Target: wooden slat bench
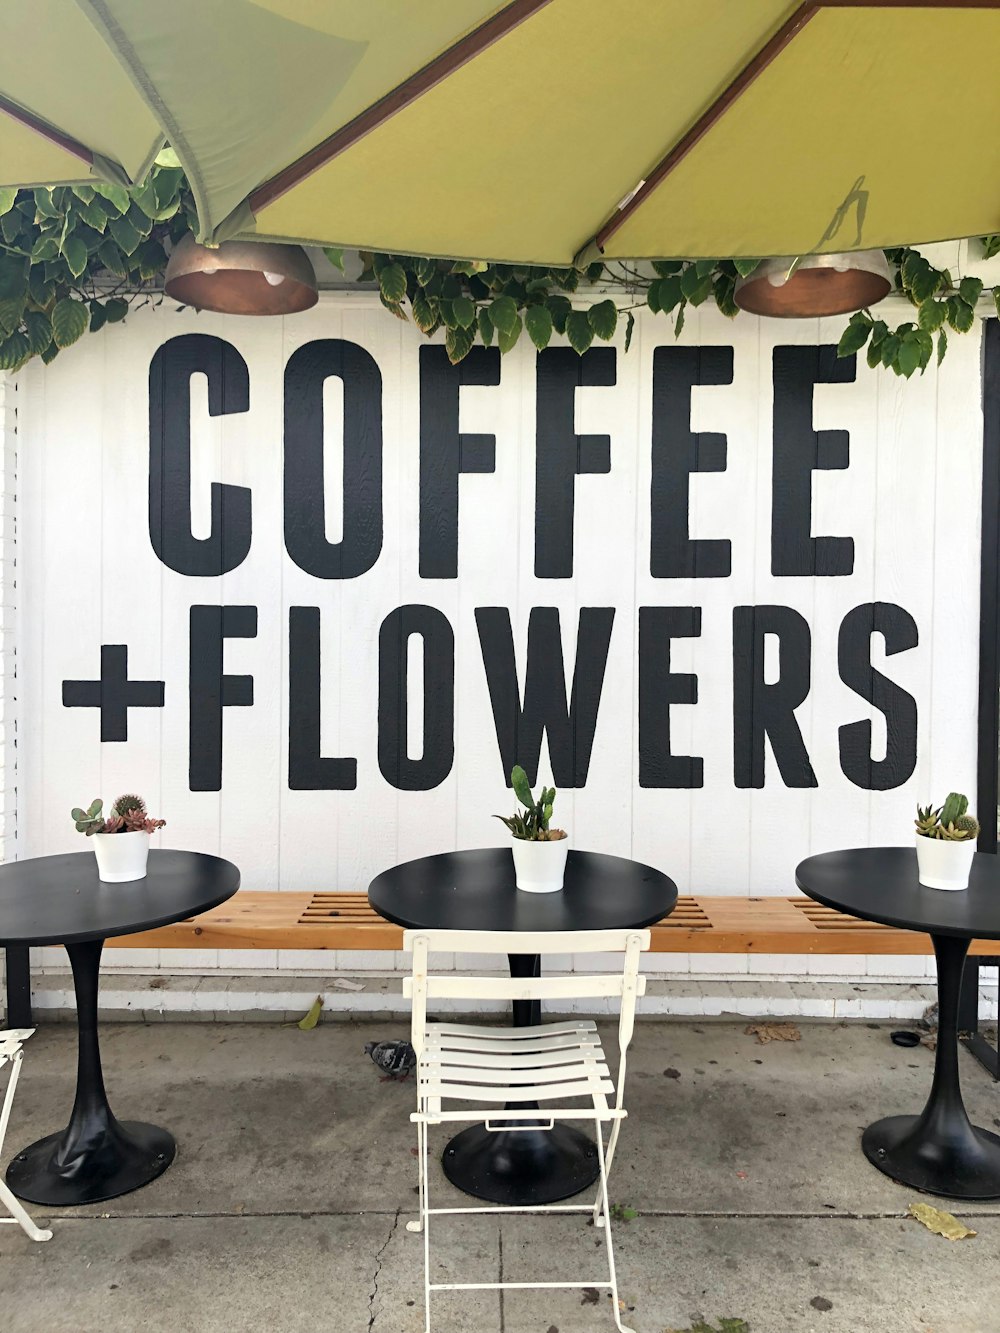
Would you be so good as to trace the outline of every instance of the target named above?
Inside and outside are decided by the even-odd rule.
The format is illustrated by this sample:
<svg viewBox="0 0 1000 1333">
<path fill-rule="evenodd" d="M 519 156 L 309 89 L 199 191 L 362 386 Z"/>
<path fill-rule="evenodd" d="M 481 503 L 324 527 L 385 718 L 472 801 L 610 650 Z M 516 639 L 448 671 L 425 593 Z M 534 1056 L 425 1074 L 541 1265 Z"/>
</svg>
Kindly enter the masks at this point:
<svg viewBox="0 0 1000 1333">
<path fill-rule="evenodd" d="M 848 917 L 803 897 L 681 896 L 673 913 L 652 927 L 652 952 L 830 955 L 919 955 L 933 952 L 929 936 Z M 181 949 L 396 951 L 402 948 L 402 929 L 382 919 L 371 908 L 364 893 L 241 891 L 227 903 L 200 916 L 143 933 L 109 939 L 106 946 Z M 995 1053 L 978 1032 L 978 959 L 995 963 L 998 949 L 995 941 L 973 941 L 970 950 L 972 957 L 964 978 L 959 1023 L 968 1034 L 969 1047 L 996 1078 L 1000 1078 L 1000 1048 Z M 30 986 L 26 951 L 7 950 L 8 1019 L 16 1026 L 31 1025 Z"/>
<path fill-rule="evenodd" d="M 844 915 L 803 897 L 681 896 L 673 913 L 652 927 L 652 951 L 773 954 L 914 955 L 932 952 L 929 936 L 880 925 Z M 109 939 L 106 946 L 170 949 L 353 950 L 401 950 L 403 930 L 376 915 L 362 892 L 259 892 L 242 890 L 229 902 L 200 916 L 143 933 Z M 972 954 L 996 954 L 996 941 L 973 941 Z"/>
</svg>

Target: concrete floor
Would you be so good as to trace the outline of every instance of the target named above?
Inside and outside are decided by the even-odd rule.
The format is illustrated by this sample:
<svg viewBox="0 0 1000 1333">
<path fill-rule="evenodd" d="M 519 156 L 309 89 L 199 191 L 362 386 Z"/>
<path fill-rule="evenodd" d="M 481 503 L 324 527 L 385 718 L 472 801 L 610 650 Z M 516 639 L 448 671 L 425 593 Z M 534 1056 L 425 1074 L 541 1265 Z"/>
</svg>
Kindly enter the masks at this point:
<svg viewBox="0 0 1000 1333">
<path fill-rule="evenodd" d="M 178 1137 L 178 1159 L 160 1181 L 111 1203 L 53 1216 L 54 1240 L 33 1245 L 14 1226 L 0 1228 L 0 1327 L 7 1333 L 213 1333 L 252 1329 L 267 1333 L 423 1333 L 421 1241 L 404 1229 L 415 1203 L 410 1084 L 383 1083 L 362 1050 L 365 1040 L 403 1034 L 399 1024 L 330 1022 L 307 1033 L 271 1024 L 107 1024 L 102 1035 L 106 1080 L 118 1116 L 159 1121 Z M 636 1333 L 720 1329 L 742 1333 L 1000 1333 L 1000 1203 L 952 1207 L 979 1234 L 951 1243 L 905 1217 L 907 1204 L 922 1197 L 875 1172 L 859 1152 L 859 1129 L 882 1114 L 919 1110 L 928 1089 L 933 1057 L 924 1047 L 905 1051 L 890 1044 L 888 1026 L 803 1024 L 801 1042 L 758 1045 L 739 1023 L 650 1021 L 639 1024 L 629 1068 L 628 1119 L 612 1179 L 611 1197 L 639 1214 L 616 1229 L 621 1289 Z M 604 1271 L 594 1232 L 575 1218 L 442 1219 L 434 1235 L 443 1280 L 560 1279 Z M 586 1333 L 614 1328 L 606 1296 L 516 1292 L 438 1296 L 433 1327 L 443 1333 Z M 7 1142 L 7 1156 L 65 1122 L 73 1095 L 74 1031 L 51 1024 L 30 1040 Z M 975 1123 L 1000 1127 L 1000 1089 L 963 1053 L 964 1091 Z M 438 1173 L 437 1202 L 452 1193 Z"/>
</svg>

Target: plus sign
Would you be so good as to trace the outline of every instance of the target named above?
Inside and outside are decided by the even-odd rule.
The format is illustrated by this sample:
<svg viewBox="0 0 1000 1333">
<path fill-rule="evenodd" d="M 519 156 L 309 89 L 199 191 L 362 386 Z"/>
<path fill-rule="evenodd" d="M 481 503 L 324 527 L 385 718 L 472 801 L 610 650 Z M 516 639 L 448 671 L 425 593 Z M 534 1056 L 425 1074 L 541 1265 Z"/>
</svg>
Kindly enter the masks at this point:
<svg viewBox="0 0 1000 1333">
<path fill-rule="evenodd" d="M 164 707 L 164 681 L 129 681 L 127 664 L 128 650 L 127 645 L 105 645 L 101 646 L 101 679 L 94 681 L 64 680 L 62 700 L 65 707 L 96 707 L 101 709 L 101 742 L 126 741 L 128 728 L 128 708 L 133 707 Z"/>
</svg>

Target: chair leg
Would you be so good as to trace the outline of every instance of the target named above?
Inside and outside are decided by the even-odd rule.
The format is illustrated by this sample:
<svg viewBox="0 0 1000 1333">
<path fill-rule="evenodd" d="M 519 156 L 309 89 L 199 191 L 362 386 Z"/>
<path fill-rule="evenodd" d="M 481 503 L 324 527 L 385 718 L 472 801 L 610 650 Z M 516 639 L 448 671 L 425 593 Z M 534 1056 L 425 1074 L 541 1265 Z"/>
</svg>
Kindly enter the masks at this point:
<svg viewBox="0 0 1000 1333">
<path fill-rule="evenodd" d="M 603 1206 L 605 1234 L 613 1310 L 616 1326 L 620 1333 L 635 1333 L 632 1329 L 622 1323 L 611 1229 L 610 1207 L 608 1196 L 608 1173 L 600 1122 L 595 1120 L 595 1126 L 601 1178 L 600 1201 Z"/>
<path fill-rule="evenodd" d="M 412 1233 L 418 1233 L 422 1232 L 425 1206 L 426 1172 L 424 1154 L 424 1137 L 426 1130 L 426 1125 L 421 1121 L 417 1121 L 417 1128 L 418 1142 L 417 1149 L 418 1171 L 418 1219 L 406 1222 L 406 1230 Z"/>
<path fill-rule="evenodd" d="M 34 1241 L 41 1242 L 50 1240 L 53 1234 L 51 1230 L 39 1228 L 33 1221 L 20 1202 L 13 1194 L 4 1181 L 0 1179 L 0 1201 L 7 1209 L 29 1238 Z"/>
<path fill-rule="evenodd" d="M 610 1174 L 621 1125 L 621 1119 L 614 1121 L 609 1138 L 609 1142 L 606 1151 L 606 1172 Z M 602 1195 L 599 1188 L 593 1211 L 593 1220 L 595 1227 L 600 1227 L 605 1224 L 602 1215 Z"/>
<path fill-rule="evenodd" d="M 422 1223 L 424 1247 L 425 1316 L 425 1333 L 431 1333 L 431 1318 L 430 1307 L 431 1299 L 430 1278 L 429 1217 L 429 1194 L 428 1149 L 429 1127 L 426 1122 L 422 1124 L 422 1141 L 421 1150 L 423 1185 L 422 1208 Z"/>
</svg>

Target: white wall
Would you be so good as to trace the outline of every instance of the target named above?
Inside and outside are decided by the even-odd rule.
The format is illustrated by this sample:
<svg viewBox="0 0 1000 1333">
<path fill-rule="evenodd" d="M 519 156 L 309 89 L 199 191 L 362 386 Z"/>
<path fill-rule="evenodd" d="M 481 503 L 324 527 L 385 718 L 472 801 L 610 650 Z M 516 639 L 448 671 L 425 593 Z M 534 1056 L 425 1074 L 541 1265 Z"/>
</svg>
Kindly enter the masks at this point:
<svg viewBox="0 0 1000 1333">
<path fill-rule="evenodd" d="M 794 865 L 808 853 L 840 846 L 909 841 L 914 803 L 975 786 L 981 420 L 979 335 L 956 338 L 943 366 L 907 383 L 859 364 L 855 383 L 817 385 L 813 425 L 850 432 L 850 467 L 813 473 L 813 535 L 852 536 L 856 555 L 850 577 L 775 577 L 770 570 L 773 347 L 836 341 L 842 323 L 727 322 L 714 311 L 690 315 L 682 344 L 734 347 L 733 383 L 694 388 L 691 428 L 728 436 L 728 467 L 691 478 L 690 536 L 731 539 L 733 571 L 729 578 L 667 579 L 651 577 L 649 506 L 653 351 L 674 341 L 665 319 L 640 319 L 628 355 L 618 346 L 616 384 L 576 392 L 576 429 L 611 436 L 611 473 L 577 478 L 574 577 L 542 580 L 534 576 L 535 355 L 523 344 L 503 360 L 500 386 L 462 388 L 461 429 L 496 435 L 496 472 L 460 478 L 459 578 L 423 580 L 418 573 L 419 433 L 418 352 L 424 340 L 365 295 L 324 297 L 314 311 L 279 322 L 146 310 L 88 340 L 47 368 L 36 361 L 19 377 L 22 713 L 20 855 L 81 849 L 69 807 L 136 788 L 168 823 L 162 844 L 222 853 L 241 867 L 245 888 L 359 889 L 387 865 L 432 851 L 494 843 L 503 830 L 488 817 L 509 808 L 475 618 L 477 606 L 509 607 L 521 674 L 530 607 L 558 606 L 570 672 L 579 607 L 616 608 L 588 782 L 558 795 L 557 811 L 576 845 L 647 860 L 669 871 L 684 893 L 792 893 Z M 299 569 L 284 549 L 282 511 L 282 376 L 295 349 L 320 338 L 344 338 L 367 349 L 379 364 L 383 388 L 385 539 L 373 570 L 346 581 L 317 579 Z M 247 560 L 222 578 L 187 577 L 163 566 L 151 547 L 147 517 L 149 364 L 161 343 L 189 331 L 217 336 L 236 346 L 250 370 L 250 411 L 208 418 L 203 380 L 192 387 L 193 535 L 208 535 L 210 481 L 251 487 L 254 537 Z M 377 759 L 378 627 L 393 609 L 412 602 L 441 609 L 455 635 L 455 760 L 449 777 L 430 791 L 398 791 L 380 775 Z M 769 752 L 763 789 L 736 788 L 733 764 L 733 606 L 775 603 L 797 609 L 812 628 L 811 691 L 796 714 L 819 786 L 787 789 Z M 897 603 L 917 622 L 919 646 L 886 659 L 875 635 L 872 663 L 918 701 L 918 749 L 914 776 L 893 791 L 864 791 L 840 770 L 838 727 L 874 717 L 875 759 L 886 734 L 881 715 L 843 683 L 837 671 L 838 630 L 849 609 L 873 601 Z M 639 606 L 702 607 L 702 636 L 673 643 L 672 671 L 698 674 L 699 703 L 672 708 L 674 752 L 704 757 L 704 786 L 696 791 L 640 787 L 637 772 L 637 627 Z M 224 708 L 222 790 L 190 791 L 188 777 L 189 609 L 195 603 L 257 606 L 257 637 L 225 642 L 225 671 L 254 676 L 254 706 Z M 358 785 L 354 791 L 290 791 L 288 784 L 288 607 L 318 606 L 322 616 L 322 755 L 357 757 Z M 101 742 L 97 709 L 62 706 L 63 680 L 97 678 L 102 644 L 128 644 L 130 677 L 165 682 L 165 707 L 130 709 L 127 742 Z M 326 387 L 328 495 L 336 488 L 340 384 Z M 165 965 L 213 966 L 217 958 L 166 953 Z M 282 959 L 256 952 L 226 963 L 272 967 Z M 336 540 L 336 505 L 330 504 L 326 537 Z M 717 965 L 743 972 L 745 959 Z"/>
</svg>

